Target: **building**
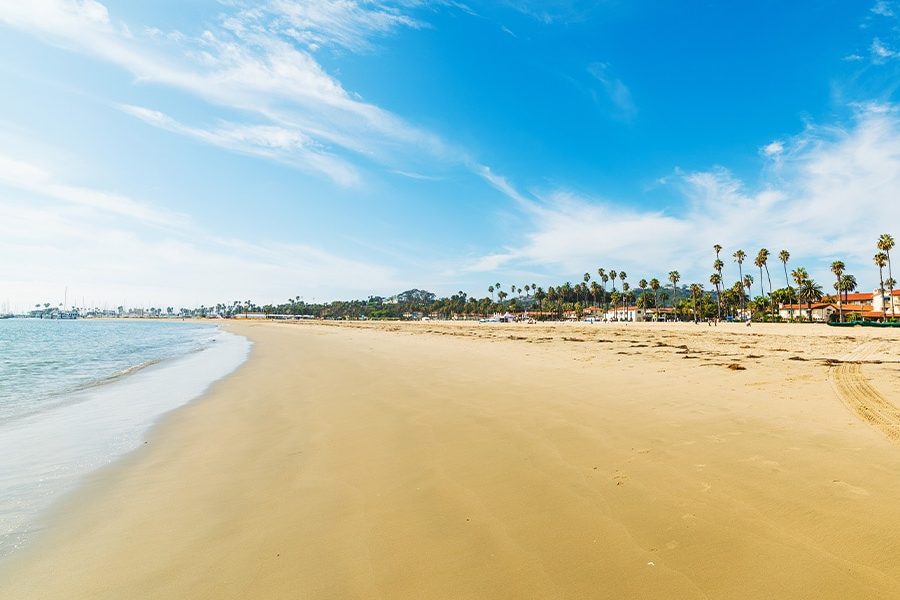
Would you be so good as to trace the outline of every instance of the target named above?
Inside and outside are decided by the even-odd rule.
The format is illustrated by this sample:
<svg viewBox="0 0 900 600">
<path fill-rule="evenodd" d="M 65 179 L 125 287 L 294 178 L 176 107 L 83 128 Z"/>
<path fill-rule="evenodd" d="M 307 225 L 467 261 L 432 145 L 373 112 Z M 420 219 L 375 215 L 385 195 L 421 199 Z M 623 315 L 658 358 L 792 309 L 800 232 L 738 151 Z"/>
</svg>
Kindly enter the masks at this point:
<svg viewBox="0 0 900 600">
<path fill-rule="evenodd" d="M 880 320 L 885 317 L 890 318 L 900 318 L 900 290 L 885 290 L 883 296 L 879 289 L 869 293 L 853 293 L 841 296 L 839 301 L 838 297 L 834 295 L 824 296 L 821 301 L 813 303 L 809 307 L 805 303 L 793 304 L 780 304 L 779 309 L 779 315 L 783 319 L 809 320 L 811 311 L 812 321 L 825 322 L 838 319 L 842 309 L 845 320 Z"/>
</svg>

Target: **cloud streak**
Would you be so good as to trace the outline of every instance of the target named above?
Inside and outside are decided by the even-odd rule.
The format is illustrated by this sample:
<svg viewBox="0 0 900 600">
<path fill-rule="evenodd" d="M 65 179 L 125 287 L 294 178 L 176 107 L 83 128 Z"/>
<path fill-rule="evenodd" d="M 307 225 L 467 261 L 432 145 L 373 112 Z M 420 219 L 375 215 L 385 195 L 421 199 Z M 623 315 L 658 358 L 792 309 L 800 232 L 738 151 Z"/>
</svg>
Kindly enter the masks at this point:
<svg viewBox="0 0 900 600">
<path fill-rule="evenodd" d="M 66 285 L 80 297 L 140 305 L 192 305 L 250 297 L 264 302 L 295 295 L 298 291 L 321 300 L 341 296 L 359 296 L 378 290 L 395 291 L 405 284 L 393 269 L 371 261 L 342 256 L 307 244 L 272 241 L 251 241 L 212 235 L 181 215 L 114 193 L 66 184 L 42 167 L 0 156 L 0 187 L 6 187 L 0 207 L 0 255 L 17 258 L 0 262 L 0 280 L 4 281 L 4 299 L 26 308 L 39 299 L 54 300 Z"/>
<path fill-rule="evenodd" d="M 874 241 L 884 228 L 900 222 L 900 205 L 895 201 L 900 193 L 900 114 L 896 107 L 881 105 L 859 106 L 854 120 L 846 127 L 810 126 L 800 134 L 779 142 L 778 152 L 770 145 L 775 168 L 753 187 L 723 168 L 687 173 L 679 171 L 670 179 L 685 208 L 676 212 L 624 207 L 621 202 L 582 197 L 562 191 L 548 193 L 531 213 L 531 229 L 524 234 L 524 243 L 503 253 L 492 253 L 472 262 L 467 268 L 479 272 L 535 266 L 575 273 L 597 266 L 625 268 L 635 276 L 661 276 L 673 268 L 695 281 L 706 282 L 711 271 L 711 248 L 716 242 L 725 246 L 728 255 L 740 246 L 750 254 L 764 246 L 775 252 L 784 247 L 792 251 L 794 264 L 804 264 L 821 282 L 829 282 L 828 266 L 833 259 L 845 259 L 864 287 L 873 285 L 874 275 L 870 265 Z"/>
<path fill-rule="evenodd" d="M 104 5 L 94 0 L 37 0 L 25 3 L 4 3 L 0 8 L 0 23 L 35 34 L 56 45 L 107 61 L 132 73 L 138 82 L 156 84 L 187 92 L 204 101 L 246 116 L 245 130 L 239 124 L 216 130 L 176 122 L 173 118 L 156 118 L 149 109 L 127 111 L 149 124 L 240 152 L 270 157 L 320 172 L 344 186 L 359 182 L 351 164 L 372 162 L 397 170 L 415 171 L 423 156 L 462 160 L 462 153 L 450 147 L 437 136 L 415 126 L 388 111 L 357 98 L 324 70 L 311 52 L 327 41 L 352 51 L 365 48 L 373 37 L 386 35 L 400 27 L 421 27 L 420 23 L 401 11 L 419 4 L 411 1 L 392 7 L 384 3 L 362 3 L 349 0 L 334 3 L 276 0 L 251 9 L 242 5 L 222 17 L 219 23 L 196 36 L 148 29 L 137 35 L 131 32 L 136 29 L 116 20 Z M 268 139 L 274 134 L 301 142 L 272 152 L 258 135 Z"/>
</svg>

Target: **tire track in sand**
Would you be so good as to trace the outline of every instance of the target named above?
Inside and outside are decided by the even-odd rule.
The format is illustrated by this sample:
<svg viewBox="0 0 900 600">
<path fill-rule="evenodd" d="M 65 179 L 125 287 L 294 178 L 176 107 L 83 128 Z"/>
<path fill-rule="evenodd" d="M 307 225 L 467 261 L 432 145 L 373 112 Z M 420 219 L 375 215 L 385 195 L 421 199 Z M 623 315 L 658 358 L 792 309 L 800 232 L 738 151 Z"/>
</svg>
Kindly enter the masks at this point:
<svg viewBox="0 0 900 600">
<path fill-rule="evenodd" d="M 835 391 L 845 404 L 862 419 L 878 429 L 894 442 L 900 443 L 900 409 L 884 397 L 863 375 L 860 362 L 866 360 L 876 352 L 877 348 L 873 342 L 868 342 L 861 345 L 843 357 L 842 362 L 830 367 L 830 378 Z"/>
</svg>

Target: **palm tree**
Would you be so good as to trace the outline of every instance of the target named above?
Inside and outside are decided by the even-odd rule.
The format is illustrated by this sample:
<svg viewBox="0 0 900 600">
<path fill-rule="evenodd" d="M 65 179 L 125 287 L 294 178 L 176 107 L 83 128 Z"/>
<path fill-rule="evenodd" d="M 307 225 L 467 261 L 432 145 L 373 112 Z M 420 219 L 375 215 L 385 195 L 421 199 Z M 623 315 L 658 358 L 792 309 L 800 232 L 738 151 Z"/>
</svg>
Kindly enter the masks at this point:
<svg viewBox="0 0 900 600">
<path fill-rule="evenodd" d="M 858 286 L 855 276 L 851 274 L 844 274 L 841 278 L 841 289 L 844 293 L 844 301 L 849 303 L 849 293 L 855 291 Z"/>
<path fill-rule="evenodd" d="M 762 254 L 762 250 L 758 254 L 754 261 L 754 265 L 758 267 L 760 272 L 760 280 L 761 296 L 765 297 L 765 291 L 763 285 L 763 267 L 765 260 Z"/>
<path fill-rule="evenodd" d="M 792 271 L 791 276 L 793 280 L 796 285 L 798 290 L 803 286 L 804 282 L 809 279 L 808 273 L 804 267 L 800 266 Z M 790 314 L 790 318 L 793 319 L 793 310 L 791 307 Z M 798 304 L 799 302 L 799 295 L 798 297 Z M 801 319 L 802 317 L 802 310 L 801 312 Z"/>
<path fill-rule="evenodd" d="M 743 282 L 742 263 L 746 257 L 746 253 L 742 249 L 738 249 L 733 255 L 733 257 L 738 264 L 739 268 L 739 281 L 743 287 Z M 741 305 L 741 312 L 743 317 L 745 308 L 744 303 L 744 295 L 742 290 L 740 295 Z"/>
<path fill-rule="evenodd" d="M 583 276 L 584 285 L 585 293 L 585 305 L 587 305 L 587 291 L 588 287 L 587 285 L 589 281 L 590 283 L 591 276 L 589 272 L 585 272 Z"/>
<path fill-rule="evenodd" d="M 641 278 L 638 283 L 639 289 L 641 292 L 640 296 L 642 296 L 648 285 L 647 279 Z"/>
<path fill-rule="evenodd" d="M 492 302 L 493 302 L 494 296 L 495 287 L 492 285 L 491 284 L 488 288 L 488 290 L 491 295 Z"/>
<path fill-rule="evenodd" d="M 896 285 L 896 281 L 890 277 L 885 280 L 885 286 L 892 292 Z M 893 308 L 894 304 L 893 292 L 889 297 L 890 299 L 890 303 L 892 319 L 893 319 L 895 313 Z"/>
<path fill-rule="evenodd" d="M 608 273 L 612 283 L 612 291 L 615 291 L 615 284 L 618 273 L 614 269 L 610 269 Z"/>
<path fill-rule="evenodd" d="M 620 295 L 617 291 L 613 290 L 610 295 L 610 300 L 614 309 L 614 319 L 618 322 L 618 303 Z"/>
<path fill-rule="evenodd" d="M 821 300 L 823 295 L 821 286 L 813 280 L 807 277 L 798 288 L 798 298 L 803 300 L 807 303 L 808 318 L 809 322 L 812 322 L 812 302 Z"/>
<path fill-rule="evenodd" d="M 675 310 L 675 301 L 677 297 L 677 291 L 676 284 L 681 278 L 679 273 L 676 269 L 668 273 L 668 280 L 672 283 L 673 287 L 672 303 L 673 313 L 673 317 Z"/>
<path fill-rule="evenodd" d="M 622 289 L 623 289 L 622 299 L 623 305 L 623 315 L 624 313 L 627 321 L 627 304 L 629 296 L 628 292 L 630 287 L 628 283 L 624 282 L 624 278 L 620 272 L 620 279 L 623 279 Z"/>
<path fill-rule="evenodd" d="M 698 283 L 692 283 L 689 287 L 692 299 L 693 310 L 694 320 L 696 322 L 698 321 L 697 308 L 698 297 L 702 292 L 702 285 Z"/>
<path fill-rule="evenodd" d="M 656 321 L 659 322 L 659 312 L 658 291 L 660 288 L 660 281 L 656 278 L 652 278 L 649 282 L 649 288 L 653 291 L 654 295 L 654 304 L 656 316 Z"/>
<path fill-rule="evenodd" d="M 721 277 L 719 273 L 713 273 L 710 277 L 710 283 L 714 285 L 716 289 L 717 299 L 717 316 L 720 321 L 721 319 L 721 296 L 719 291 L 719 287 L 721 283 Z"/>
<path fill-rule="evenodd" d="M 786 286 L 790 289 L 790 283 L 788 279 L 788 273 L 786 265 L 790 258 L 790 254 L 789 251 L 782 249 L 778 255 L 779 259 L 783 264 L 786 282 Z"/>
<path fill-rule="evenodd" d="M 876 253 L 874 257 L 874 263 L 879 267 L 880 295 L 881 293 L 882 304 L 883 320 L 886 320 L 886 307 L 884 301 L 884 290 L 885 292 L 883 273 L 883 269 L 887 264 L 887 253 L 879 251 L 881 252 Z"/>
<path fill-rule="evenodd" d="M 606 288 L 605 287 L 608 280 L 608 276 L 604 268 L 598 268 L 597 272 L 598 278 L 602 283 L 603 295 L 605 295 Z"/>
<path fill-rule="evenodd" d="M 885 253 L 887 260 L 887 265 L 889 273 L 889 277 L 886 283 L 889 282 L 888 287 L 890 291 L 890 301 L 892 318 L 894 315 L 894 302 L 893 298 L 894 294 L 894 287 L 896 284 L 892 274 L 890 254 L 890 250 L 894 248 L 895 243 L 893 237 L 889 234 L 882 234 L 879 238 L 877 245 L 878 249 Z"/>
<path fill-rule="evenodd" d="M 832 273 L 836 276 L 835 289 L 838 296 L 839 316 L 839 322 L 843 322 L 842 304 L 840 291 L 842 275 L 845 269 L 845 263 L 839 260 L 832 261 L 831 268 Z"/>
</svg>

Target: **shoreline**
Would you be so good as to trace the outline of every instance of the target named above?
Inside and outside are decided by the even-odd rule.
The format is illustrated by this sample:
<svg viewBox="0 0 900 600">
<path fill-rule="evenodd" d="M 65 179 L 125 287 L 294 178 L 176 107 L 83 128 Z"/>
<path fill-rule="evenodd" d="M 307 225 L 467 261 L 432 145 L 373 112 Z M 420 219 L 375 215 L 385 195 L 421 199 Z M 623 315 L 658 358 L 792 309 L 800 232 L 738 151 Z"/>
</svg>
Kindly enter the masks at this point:
<svg viewBox="0 0 900 600">
<path fill-rule="evenodd" d="M 227 375 L 245 361 L 251 347 L 249 342 L 221 328 L 210 327 L 203 345 L 139 363 L 80 385 L 65 393 L 52 405 L 20 414 L 5 425 L 0 450 L 7 457 L 4 494 L 3 535 L 0 539 L 0 565 L 13 561 L 52 525 L 57 506 L 65 504 L 68 497 L 81 489 L 84 482 L 142 448 L 158 422 L 185 405 L 203 396 L 208 387 Z"/>
<path fill-rule="evenodd" d="M 248 359 L 199 397 L 164 416 L 145 437 L 149 443 L 93 475 L 52 514 L 55 527 L 6 566 L 0 597 L 99 597 L 144 596 L 275 597 L 303 592 L 310 597 L 508 597 L 595 594 L 611 597 L 752 597 L 766 591 L 792 597 L 844 597 L 899 592 L 900 570 L 891 564 L 890 530 L 900 523 L 900 509 L 891 506 L 900 486 L 884 476 L 900 468 L 900 447 L 841 403 L 834 385 L 839 359 L 862 367 L 866 380 L 894 401 L 899 380 L 893 336 L 879 330 L 855 336 L 842 329 L 823 335 L 721 325 L 596 324 L 292 323 L 226 323 L 225 329 L 257 341 Z"/>
</svg>

